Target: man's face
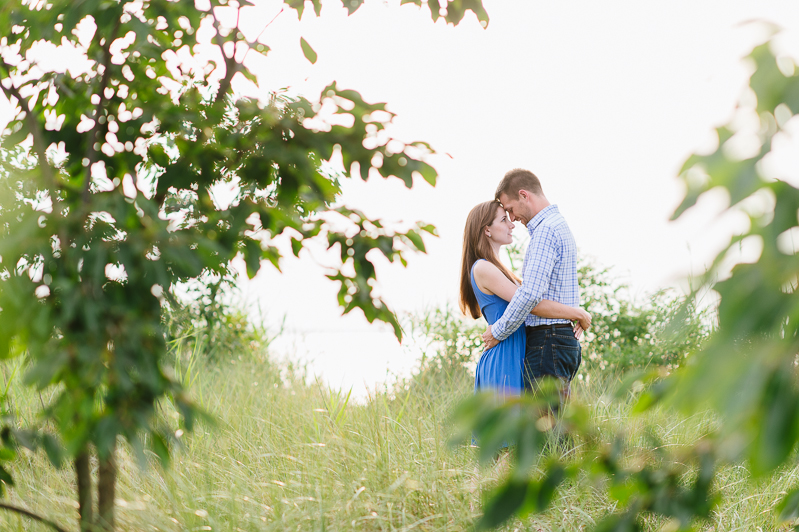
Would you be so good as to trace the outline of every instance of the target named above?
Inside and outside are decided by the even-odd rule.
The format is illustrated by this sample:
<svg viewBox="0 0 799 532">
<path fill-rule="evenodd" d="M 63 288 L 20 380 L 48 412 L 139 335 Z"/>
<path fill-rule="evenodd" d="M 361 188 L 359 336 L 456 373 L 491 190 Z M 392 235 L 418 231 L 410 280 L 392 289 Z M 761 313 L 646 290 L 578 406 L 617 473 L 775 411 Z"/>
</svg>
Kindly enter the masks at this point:
<svg viewBox="0 0 799 532">
<path fill-rule="evenodd" d="M 511 221 L 520 221 L 525 225 L 532 219 L 534 214 L 532 208 L 528 203 L 527 199 L 521 193 L 514 198 L 509 197 L 508 195 L 503 193 L 498 198 L 502 205 L 508 213 Z"/>
</svg>

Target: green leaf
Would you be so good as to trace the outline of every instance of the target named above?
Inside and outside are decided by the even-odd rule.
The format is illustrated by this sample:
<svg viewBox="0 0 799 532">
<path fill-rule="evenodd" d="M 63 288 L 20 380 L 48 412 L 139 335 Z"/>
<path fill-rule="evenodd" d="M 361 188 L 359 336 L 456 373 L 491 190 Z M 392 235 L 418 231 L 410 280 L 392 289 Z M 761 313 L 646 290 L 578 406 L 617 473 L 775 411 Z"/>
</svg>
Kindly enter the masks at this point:
<svg viewBox="0 0 799 532">
<path fill-rule="evenodd" d="M 170 165 L 170 161 L 169 157 L 166 153 L 163 146 L 159 144 L 152 144 L 149 149 L 149 154 L 153 161 L 158 165 L 164 168 L 168 167 Z"/>
<path fill-rule="evenodd" d="M 434 225 L 430 224 L 424 224 L 419 226 L 419 229 L 428 233 L 434 236 L 438 236 L 437 228 Z"/>
<path fill-rule="evenodd" d="M 478 522 L 476 526 L 477 530 L 487 530 L 499 527 L 514 515 L 521 507 L 526 497 L 529 483 L 525 481 L 521 481 L 509 480 L 494 492 L 484 506 L 484 514 Z"/>
<path fill-rule="evenodd" d="M 303 53 L 308 61 L 313 64 L 315 64 L 317 60 L 317 54 L 303 37 L 301 37 L 300 42 Z"/>
<path fill-rule="evenodd" d="M 549 506 L 554 496 L 558 486 L 566 479 L 566 470 L 558 461 L 553 461 L 548 467 L 545 476 L 539 481 L 530 484 L 524 505 L 520 512 L 521 517 L 534 512 L 539 513 L 545 511 Z"/>
<path fill-rule="evenodd" d="M 778 519 L 781 523 L 792 522 L 799 518 L 799 489 L 794 489 L 789 492 L 782 500 L 777 507 L 779 514 Z"/>
<path fill-rule="evenodd" d="M 784 462 L 793 450 L 799 431 L 798 423 L 799 409 L 799 396 L 795 388 L 794 381 L 795 377 L 792 362 L 790 368 L 779 368 L 772 375 L 762 392 L 762 403 L 760 411 L 755 414 L 759 420 L 755 440 L 752 445 L 750 454 L 752 473 L 756 475 L 762 475 L 770 472 Z"/>
<path fill-rule="evenodd" d="M 23 142 L 30 136 L 29 131 L 20 125 L 18 130 L 8 135 L 3 138 L 3 142 L 4 146 L 14 146 Z"/>
<path fill-rule="evenodd" d="M 598 523 L 592 532 L 640 532 L 641 530 L 637 520 L 637 514 L 634 512 L 626 512 L 623 514 L 613 514 L 608 516 Z"/>
<path fill-rule="evenodd" d="M 299 254 L 303 247 L 303 241 L 299 239 L 292 237 L 291 239 L 291 243 L 292 251 L 295 256 L 295 257 L 299 257 Z"/>
<path fill-rule="evenodd" d="M 278 249 L 274 246 L 267 246 L 262 253 L 263 257 L 270 261 L 271 264 L 279 271 L 281 271 L 280 264 L 281 255 Z"/>
<path fill-rule="evenodd" d="M 0 450 L 0 462 L 9 461 L 16 459 L 16 454 L 14 450 L 10 448 L 6 447 L 2 447 Z"/>
<path fill-rule="evenodd" d="M 413 230 L 411 230 L 404 234 L 408 239 L 412 243 L 416 250 L 423 252 L 427 251 L 426 250 L 425 245 L 421 236 L 419 233 Z"/>
<path fill-rule="evenodd" d="M 14 482 L 12 477 L 6 468 L 0 465 L 0 481 L 8 486 L 14 486 Z M 1 483 L 0 485 L 0 489 L 4 489 Z"/>
<path fill-rule="evenodd" d="M 108 456 L 115 449 L 117 437 L 119 434 L 119 426 L 117 420 L 113 417 L 108 415 L 99 420 L 96 426 L 94 437 L 96 443 L 98 456 L 102 459 Z"/>
<path fill-rule="evenodd" d="M 64 450 L 56 438 L 50 434 L 44 433 L 41 438 L 41 443 L 50 462 L 54 467 L 59 468 L 62 466 L 64 457 Z"/>
<path fill-rule="evenodd" d="M 260 269 L 260 263 L 262 256 L 261 246 L 259 241 L 252 239 L 245 239 L 245 245 L 244 254 L 247 272 L 248 277 L 251 279 L 255 277 Z"/>
<path fill-rule="evenodd" d="M 298 18 L 301 19 L 304 11 L 305 0 L 285 0 L 286 5 L 293 9 L 297 11 Z"/>
<path fill-rule="evenodd" d="M 343 0 L 343 2 L 348 11 L 348 15 L 352 15 L 356 11 L 362 6 L 365 0 Z"/>
<path fill-rule="evenodd" d="M 158 457 L 161 463 L 162 467 L 167 468 L 170 462 L 170 452 L 168 444 L 161 434 L 154 432 L 151 436 L 152 440 L 151 444 L 153 451 Z"/>
</svg>

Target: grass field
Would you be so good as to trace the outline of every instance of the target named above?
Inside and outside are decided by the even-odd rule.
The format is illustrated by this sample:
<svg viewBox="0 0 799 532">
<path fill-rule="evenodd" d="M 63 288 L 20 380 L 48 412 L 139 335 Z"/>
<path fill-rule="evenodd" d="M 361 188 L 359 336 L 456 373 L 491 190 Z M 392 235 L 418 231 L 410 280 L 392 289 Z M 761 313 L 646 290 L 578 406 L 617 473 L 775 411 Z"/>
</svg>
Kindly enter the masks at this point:
<svg viewBox="0 0 799 532">
<path fill-rule="evenodd" d="M 171 467 L 163 470 L 153 456 L 143 470 L 124 447 L 120 459 L 120 483 L 117 489 L 119 530 L 216 530 L 221 531 L 290 530 L 305 531 L 374 530 L 378 531 L 470 530 L 480 513 L 482 497 L 508 470 L 508 456 L 502 456 L 489 468 L 478 468 L 473 447 L 448 445 L 453 428 L 449 420 L 453 408 L 472 391 L 471 377 L 466 370 L 421 374 L 373 394 L 365 404 L 349 403 L 346 391 L 336 391 L 306 380 L 301 370 L 274 363 L 264 355 L 246 353 L 222 363 L 176 367 L 191 388 L 192 396 L 218 420 L 181 437 L 184 446 L 176 451 Z M 577 399 L 589 405 L 604 437 L 610 440 L 617 430 L 623 429 L 633 450 L 631 459 L 647 460 L 647 453 L 634 451 L 648 441 L 644 427 L 652 425 L 665 446 L 676 446 L 696 440 L 716 423 L 710 414 L 685 419 L 664 411 L 654 411 L 643 417 L 629 417 L 629 404 L 610 401 L 607 392 L 617 384 L 618 377 L 585 367 L 575 388 Z M 767 482 L 751 483 L 743 466 L 724 468 L 716 486 L 723 498 L 711 523 L 696 523 L 699 530 L 733 531 L 775 530 L 773 510 L 781 495 L 797 483 L 797 470 L 782 471 Z M 28 508 L 75 530 L 77 514 L 72 471 L 52 469 L 41 455 L 23 452 L 12 469 L 17 485 L 9 490 L 8 502 Z M 507 530 L 568 531 L 587 529 L 615 507 L 599 487 L 578 481 L 562 487 L 549 511 L 509 525 Z M 10 406 L 21 420 L 31 419 L 48 399 L 22 387 L 16 375 L 10 384 Z M 0 513 L 0 530 L 46 530 L 43 526 L 8 513 Z M 670 530 L 670 524 L 654 517 L 646 525 L 648 530 Z M 168 403 L 162 413 L 176 423 L 176 414 Z M 4 381 L 13 374 L 12 362 L 3 367 Z"/>
</svg>

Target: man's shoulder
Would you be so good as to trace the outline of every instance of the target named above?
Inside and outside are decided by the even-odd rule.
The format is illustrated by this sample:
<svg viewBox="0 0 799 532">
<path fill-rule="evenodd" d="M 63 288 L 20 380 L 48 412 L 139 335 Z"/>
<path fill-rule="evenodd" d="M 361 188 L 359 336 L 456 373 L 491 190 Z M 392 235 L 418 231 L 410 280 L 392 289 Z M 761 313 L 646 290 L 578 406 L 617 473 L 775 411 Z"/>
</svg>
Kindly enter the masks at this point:
<svg viewBox="0 0 799 532">
<path fill-rule="evenodd" d="M 570 231 L 568 224 L 565 218 L 557 208 L 558 207 L 553 205 L 554 209 L 548 213 L 548 215 L 544 218 L 538 228 L 546 228 L 546 230 L 558 232 L 563 230 Z"/>
<path fill-rule="evenodd" d="M 569 247 L 573 245 L 574 239 L 569 226 L 564 216 L 557 210 L 553 209 L 539 225 L 535 231 L 535 239 L 541 242 L 549 242 L 550 244 L 559 248 L 564 246 Z"/>
<path fill-rule="evenodd" d="M 560 210 L 557 204 L 553 204 L 549 207 L 548 207 L 544 217 L 541 223 L 546 225 L 550 225 L 566 221 Z"/>
</svg>

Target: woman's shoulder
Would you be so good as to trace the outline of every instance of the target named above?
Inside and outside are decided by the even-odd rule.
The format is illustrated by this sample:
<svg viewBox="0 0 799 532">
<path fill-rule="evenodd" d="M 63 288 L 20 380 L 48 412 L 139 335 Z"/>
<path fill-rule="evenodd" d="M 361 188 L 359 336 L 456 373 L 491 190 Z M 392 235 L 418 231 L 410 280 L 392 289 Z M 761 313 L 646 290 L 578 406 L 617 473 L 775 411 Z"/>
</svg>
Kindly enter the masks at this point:
<svg viewBox="0 0 799 532">
<path fill-rule="evenodd" d="M 478 259 L 473 266 L 473 272 L 475 276 L 489 276 L 498 272 L 500 272 L 499 268 L 495 265 L 487 260 L 483 259 Z"/>
<path fill-rule="evenodd" d="M 519 283 L 509 279 L 508 275 L 497 265 L 487 260 L 480 260 L 474 264 L 473 277 L 480 285 L 485 287 L 492 293 L 495 289 L 499 290 L 509 281 L 518 286 Z"/>
</svg>

